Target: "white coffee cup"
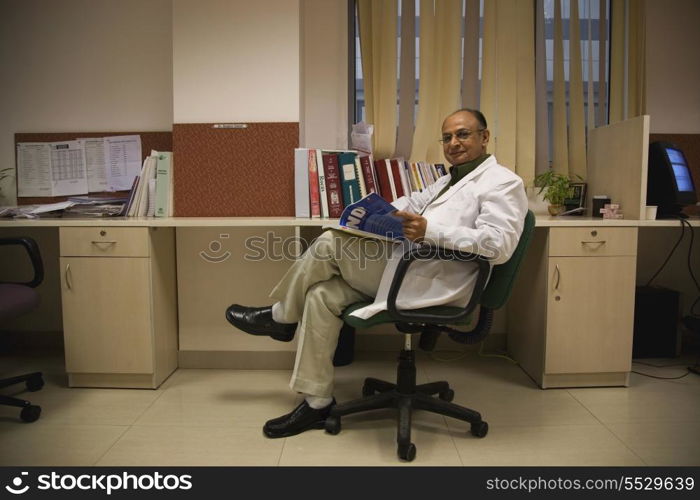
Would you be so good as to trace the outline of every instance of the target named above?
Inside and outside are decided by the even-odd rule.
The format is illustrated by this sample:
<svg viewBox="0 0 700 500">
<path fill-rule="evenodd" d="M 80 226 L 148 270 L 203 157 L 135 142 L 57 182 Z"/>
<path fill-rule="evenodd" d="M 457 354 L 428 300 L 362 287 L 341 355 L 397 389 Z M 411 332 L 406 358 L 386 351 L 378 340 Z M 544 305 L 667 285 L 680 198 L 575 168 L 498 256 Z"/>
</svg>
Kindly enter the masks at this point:
<svg viewBox="0 0 700 500">
<path fill-rule="evenodd" d="M 645 212 L 646 220 L 654 220 L 656 219 L 657 211 L 657 206 L 646 206 L 645 208 Z"/>
</svg>

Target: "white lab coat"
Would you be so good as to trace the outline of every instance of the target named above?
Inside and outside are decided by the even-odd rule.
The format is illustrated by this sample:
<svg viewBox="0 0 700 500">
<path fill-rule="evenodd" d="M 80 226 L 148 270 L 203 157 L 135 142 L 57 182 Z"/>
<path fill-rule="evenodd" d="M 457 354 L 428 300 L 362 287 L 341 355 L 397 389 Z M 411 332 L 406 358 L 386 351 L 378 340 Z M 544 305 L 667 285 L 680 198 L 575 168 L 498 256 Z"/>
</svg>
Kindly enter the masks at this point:
<svg viewBox="0 0 700 500">
<path fill-rule="evenodd" d="M 512 171 L 498 164 L 496 158 L 492 155 L 443 194 L 438 200 L 432 201 L 449 181 L 450 176 L 444 176 L 422 192 L 400 198 L 393 202 L 397 209 L 422 214 L 427 220 L 425 241 L 437 246 L 485 255 L 491 259 L 491 265 L 505 263 L 515 250 L 523 227 L 528 205 L 522 179 Z M 464 307 L 471 296 L 476 281 L 477 269 L 476 264 L 456 261 L 422 260 L 411 264 L 403 282 L 397 300 L 397 308 L 410 309 L 441 305 Z M 365 319 L 387 308 L 387 299 L 389 288 L 405 246 L 397 243 L 384 271 L 374 303 L 353 312 L 353 316 Z"/>
</svg>

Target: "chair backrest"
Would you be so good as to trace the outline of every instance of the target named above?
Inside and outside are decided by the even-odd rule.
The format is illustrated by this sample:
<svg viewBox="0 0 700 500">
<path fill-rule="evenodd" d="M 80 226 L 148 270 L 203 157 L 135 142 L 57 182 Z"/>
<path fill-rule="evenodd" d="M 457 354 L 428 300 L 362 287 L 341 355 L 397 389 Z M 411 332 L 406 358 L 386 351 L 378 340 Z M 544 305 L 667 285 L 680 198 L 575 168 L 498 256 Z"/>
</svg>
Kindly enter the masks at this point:
<svg viewBox="0 0 700 500">
<path fill-rule="evenodd" d="M 480 301 L 481 306 L 493 309 L 499 309 L 506 303 L 511 293 L 515 279 L 519 268 L 525 255 L 535 227 L 535 215 L 529 209 L 526 215 L 523 231 L 517 246 L 512 256 L 506 263 L 499 265 L 493 267 L 489 281 Z"/>
<path fill-rule="evenodd" d="M 34 274 L 33 280 L 26 282 L 12 282 L 0 281 L 0 321 L 10 320 L 28 312 L 38 306 L 39 302 L 39 295 L 35 289 L 42 281 L 44 275 L 43 264 L 38 246 L 33 238 L 23 237 L 18 238 L 10 237 L 0 238 L 0 246 L 4 246 L 19 245 L 24 247 L 31 262 Z"/>
</svg>

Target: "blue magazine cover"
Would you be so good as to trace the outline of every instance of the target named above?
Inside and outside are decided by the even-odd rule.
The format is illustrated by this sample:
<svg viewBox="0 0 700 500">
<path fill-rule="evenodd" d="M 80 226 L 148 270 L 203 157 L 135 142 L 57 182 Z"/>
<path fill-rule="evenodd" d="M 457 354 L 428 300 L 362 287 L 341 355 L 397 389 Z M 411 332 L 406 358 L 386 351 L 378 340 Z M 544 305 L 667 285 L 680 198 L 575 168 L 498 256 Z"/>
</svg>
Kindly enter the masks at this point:
<svg viewBox="0 0 700 500">
<path fill-rule="evenodd" d="M 370 193 L 359 201 L 347 206 L 342 213 L 339 222 L 339 229 L 361 236 L 395 240 L 404 239 L 402 224 L 403 218 L 390 214 L 398 209 L 389 203 L 376 193 Z"/>
</svg>

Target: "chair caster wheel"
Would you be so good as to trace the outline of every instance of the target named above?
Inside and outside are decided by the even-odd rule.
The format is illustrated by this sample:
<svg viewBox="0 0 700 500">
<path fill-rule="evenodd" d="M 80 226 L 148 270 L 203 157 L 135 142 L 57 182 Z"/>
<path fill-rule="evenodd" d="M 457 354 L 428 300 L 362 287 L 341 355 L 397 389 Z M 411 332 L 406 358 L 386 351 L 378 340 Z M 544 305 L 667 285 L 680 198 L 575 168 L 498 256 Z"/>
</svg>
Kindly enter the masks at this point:
<svg viewBox="0 0 700 500">
<path fill-rule="evenodd" d="M 332 416 L 326 417 L 325 425 L 325 429 L 326 433 L 333 435 L 337 435 L 341 430 L 341 426 L 340 417 Z"/>
<path fill-rule="evenodd" d="M 27 423 L 30 423 L 38 420 L 41 414 L 41 407 L 34 405 L 30 405 L 25 407 L 21 410 L 20 416 L 21 420 Z"/>
<path fill-rule="evenodd" d="M 416 455 L 416 448 L 413 443 L 409 443 L 406 445 L 399 445 L 397 450 L 397 454 L 400 459 L 404 460 L 409 462 L 414 460 Z"/>
<path fill-rule="evenodd" d="M 371 396 L 375 394 L 375 392 L 373 388 L 366 384 L 363 384 L 362 391 L 362 396 L 365 397 Z"/>
<path fill-rule="evenodd" d="M 447 391 L 443 391 L 438 394 L 439 399 L 444 401 L 449 402 L 453 401 L 454 397 L 454 390 L 450 389 L 445 390 Z"/>
<path fill-rule="evenodd" d="M 44 386 L 44 382 L 40 374 L 39 376 L 31 378 L 26 381 L 26 386 L 27 390 L 31 392 L 35 392 L 39 390 Z"/>
<path fill-rule="evenodd" d="M 486 436 L 488 432 L 488 424 L 484 420 L 480 422 L 471 424 L 471 434 L 478 438 L 482 438 Z"/>
</svg>

